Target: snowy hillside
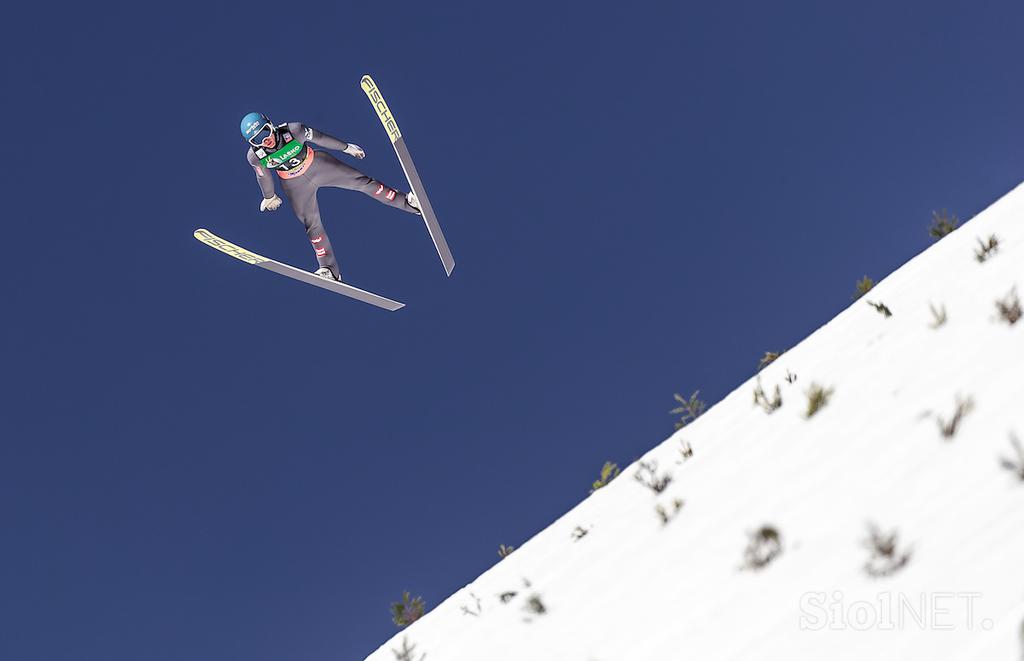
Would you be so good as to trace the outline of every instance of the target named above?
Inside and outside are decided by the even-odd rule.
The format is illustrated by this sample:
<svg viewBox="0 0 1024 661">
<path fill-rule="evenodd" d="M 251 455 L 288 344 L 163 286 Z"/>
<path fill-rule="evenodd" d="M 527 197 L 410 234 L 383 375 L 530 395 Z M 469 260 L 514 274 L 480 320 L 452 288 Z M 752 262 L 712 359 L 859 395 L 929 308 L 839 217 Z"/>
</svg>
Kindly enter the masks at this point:
<svg viewBox="0 0 1024 661">
<path fill-rule="evenodd" d="M 432 661 L 632 661 L 690 659 L 898 659 L 1019 661 L 1024 655 L 1024 453 L 1015 449 L 1014 435 L 1024 443 L 1024 318 L 1012 325 L 999 310 L 996 301 L 1012 302 L 1014 288 L 1024 295 L 1024 184 L 876 285 L 869 293 L 758 374 L 768 401 L 779 387 L 782 407 L 754 405 L 755 376 L 506 558 L 367 657 L 373 661 L 426 658 Z M 826 404 L 808 418 L 808 394 L 814 383 L 832 392 Z M 975 251 L 994 234 L 999 247 L 981 262 Z M 897 532 L 894 543 L 868 543 L 870 524 L 882 538 Z M 891 310 L 888 317 L 868 302 Z"/>
</svg>

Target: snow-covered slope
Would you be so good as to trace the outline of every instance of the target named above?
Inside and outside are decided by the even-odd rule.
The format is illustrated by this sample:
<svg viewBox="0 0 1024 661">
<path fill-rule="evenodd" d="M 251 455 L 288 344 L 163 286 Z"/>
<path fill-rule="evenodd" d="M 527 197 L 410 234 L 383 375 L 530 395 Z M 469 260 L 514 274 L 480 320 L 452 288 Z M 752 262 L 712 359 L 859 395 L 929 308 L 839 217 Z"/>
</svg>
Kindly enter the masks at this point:
<svg viewBox="0 0 1024 661">
<path fill-rule="evenodd" d="M 367 658 L 373 661 L 426 658 L 432 661 L 605 661 L 711 659 L 974 659 L 1018 661 L 1024 652 L 1024 480 L 1014 474 L 1014 432 L 1024 443 L 1024 319 L 1011 326 L 996 307 L 1016 287 L 1024 295 L 1024 184 L 905 265 L 758 375 L 769 398 L 780 387 L 783 405 L 770 414 L 753 403 L 754 377 L 694 422 L 649 452 L 640 462 L 657 461 L 656 476 L 672 476 L 661 494 L 635 480 L 637 463 Z M 763 568 L 743 568 L 748 542 L 766 525 L 778 533 L 782 552 Z M 874 553 L 866 543 L 869 522 L 898 534 L 892 554 Z M 828 404 L 808 418 L 808 395 L 812 382 L 834 390 Z M 975 257 L 978 240 L 998 237 L 999 250 L 982 264 Z M 939 429 L 952 422 L 958 403 L 974 402 L 949 439 Z M 772 534 L 766 532 L 756 550 L 762 556 L 773 548 Z M 947 311 L 947 321 L 935 329 L 931 306 Z M 883 303 L 893 314 L 887 318 L 867 302 Z M 864 565 L 872 566 L 888 576 L 870 576 Z M 693 456 L 684 460 L 680 449 L 692 446 Z M 415 651 L 402 656 L 403 643 Z"/>
</svg>

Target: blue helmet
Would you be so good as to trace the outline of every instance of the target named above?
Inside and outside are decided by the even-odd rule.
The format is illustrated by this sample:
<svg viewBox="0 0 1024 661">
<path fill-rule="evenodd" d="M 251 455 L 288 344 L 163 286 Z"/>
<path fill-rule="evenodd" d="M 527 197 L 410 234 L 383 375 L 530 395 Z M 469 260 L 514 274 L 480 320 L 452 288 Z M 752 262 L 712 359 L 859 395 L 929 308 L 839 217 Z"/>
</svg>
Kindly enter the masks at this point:
<svg viewBox="0 0 1024 661">
<path fill-rule="evenodd" d="M 265 131 L 276 132 L 273 124 L 267 116 L 261 113 L 252 112 L 245 115 L 242 119 L 240 125 L 240 130 L 243 137 L 251 143 L 258 143 L 257 137 L 261 137 Z"/>
</svg>

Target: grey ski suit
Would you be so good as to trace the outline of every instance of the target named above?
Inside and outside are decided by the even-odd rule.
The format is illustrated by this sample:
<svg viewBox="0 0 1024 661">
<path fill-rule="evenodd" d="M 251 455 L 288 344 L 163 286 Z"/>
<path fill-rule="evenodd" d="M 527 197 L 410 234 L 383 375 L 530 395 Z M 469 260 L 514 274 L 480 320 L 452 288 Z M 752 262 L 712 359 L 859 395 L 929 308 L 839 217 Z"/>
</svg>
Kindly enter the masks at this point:
<svg viewBox="0 0 1024 661">
<path fill-rule="evenodd" d="M 309 146 L 301 164 L 292 163 L 291 169 L 277 169 L 283 190 L 295 214 L 305 227 L 307 236 L 313 247 L 319 266 L 329 268 L 340 279 L 340 268 L 321 219 L 316 192 L 324 186 L 360 191 L 382 203 L 413 214 L 420 213 L 408 204 L 404 193 L 389 187 L 342 162 L 326 151 L 315 151 Z M 301 123 L 291 122 L 278 127 L 279 134 L 289 133 L 292 140 L 304 145 L 312 143 L 325 148 L 342 151 L 349 147 L 347 143 Z M 250 146 L 246 158 L 253 168 L 265 200 L 275 196 L 275 185 L 269 169 L 263 165 L 255 150 Z"/>
</svg>

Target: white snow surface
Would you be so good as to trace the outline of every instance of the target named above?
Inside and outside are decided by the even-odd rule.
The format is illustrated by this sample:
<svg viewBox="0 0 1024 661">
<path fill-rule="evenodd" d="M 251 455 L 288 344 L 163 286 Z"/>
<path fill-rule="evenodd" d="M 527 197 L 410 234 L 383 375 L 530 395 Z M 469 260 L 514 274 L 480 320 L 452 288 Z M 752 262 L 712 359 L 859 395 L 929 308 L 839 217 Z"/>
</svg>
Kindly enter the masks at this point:
<svg viewBox="0 0 1024 661">
<path fill-rule="evenodd" d="M 377 650 L 368 660 L 491 661 L 643 661 L 687 659 L 1021 660 L 1024 656 L 1024 483 L 1000 460 L 1016 458 L 1010 435 L 1024 440 L 1024 319 L 1012 325 L 1002 319 L 995 305 L 1015 288 L 1024 296 L 1024 189 L 1024 184 L 911 260 L 759 374 L 766 393 L 780 385 L 784 405 L 770 415 L 752 403 L 756 376 L 644 456 L 673 479 L 660 495 L 635 480 L 638 462 Z M 868 522 L 898 534 L 896 554 L 911 553 L 905 567 L 886 577 L 871 577 L 866 573 Z M 742 568 L 749 535 L 767 524 L 779 531 L 783 552 L 763 569 Z M 939 420 L 951 420 L 959 398 L 975 403 L 951 439 L 942 437 Z M 807 392 L 813 382 L 835 390 L 827 406 L 807 418 Z M 999 251 L 982 264 L 974 258 L 978 240 L 997 235 Z M 677 515 L 664 525 L 654 509 L 660 505 L 671 514 L 676 499 L 685 502 Z M 948 322 L 935 329 L 930 304 L 947 309 Z M 866 302 L 884 302 L 894 316 L 886 318 Z M 530 612 L 530 598 L 537 597 L 545 613 Z M 680 450 L 685 441 L 694 455 L 684 462 Z M 399 655 L 404 641 L 415 653 Z M 588 532 L 574 540 L 578 525 Z"/>
</svg>

